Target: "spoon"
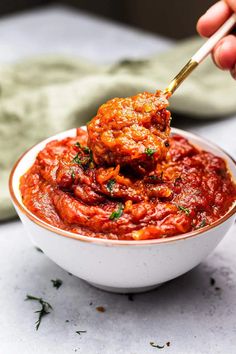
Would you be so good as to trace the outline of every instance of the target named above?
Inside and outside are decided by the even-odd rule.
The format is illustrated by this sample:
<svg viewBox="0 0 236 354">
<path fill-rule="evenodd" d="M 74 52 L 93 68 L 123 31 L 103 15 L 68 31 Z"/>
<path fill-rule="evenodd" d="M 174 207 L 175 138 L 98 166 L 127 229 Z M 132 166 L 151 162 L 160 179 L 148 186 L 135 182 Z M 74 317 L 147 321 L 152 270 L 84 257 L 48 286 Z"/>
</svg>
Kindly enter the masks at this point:
<svg viewBox="0 0 236 354">
<path fill-rule="evenodd" d="M 194 70 L 211 52 L 215 46 L 234 26 L 236 22 L 236 15 L 234 12 L 228 19 L 200 48 L 192 57 L 187 63 L 174 78 L 170 83 L 168 87 L 166 88 L 165 93 L 169 94 L 173 94 L 180 85 L 190 74 Z"/>
</svg>

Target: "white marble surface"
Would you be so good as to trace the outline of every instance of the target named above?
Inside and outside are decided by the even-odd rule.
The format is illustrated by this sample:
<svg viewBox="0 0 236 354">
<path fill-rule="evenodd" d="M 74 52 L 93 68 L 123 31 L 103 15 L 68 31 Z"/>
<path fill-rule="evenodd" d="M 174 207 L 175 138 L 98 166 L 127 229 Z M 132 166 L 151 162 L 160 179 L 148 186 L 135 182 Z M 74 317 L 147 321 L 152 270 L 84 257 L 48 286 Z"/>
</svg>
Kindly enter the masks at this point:
<svg viewBox="0 0 236 354">
<path fill-rule="evenodd" d="M 135 295 L 133 301 L 129 301 L 127 296 L 111 294 L 100 291 L 62 270 L 31 245 L 20 222 L 0 223 L 0 354 L 49 354 L 53 353 L 114 354 L 118 353 L 137 354 L 151 353 L 196 354 L 236 354 L 236 224 L 230 231 L 227 236 L 214 252 L 198 268 L 150 293 Z M 126 57 L 143 57 L 167 48 L 171 44 L 160 38 L 60 8 L 52 8 L 37 12 L 32 12 L 9 18 L 0 21 L 0 62 L 7 62 L 31 55 L 50 53 L 61 53 L 81 56 L 99 62 L 109 62 Z M 174 118 L 174 125 L 200 134 L 219 144 L 236 158 L 235 132 L 236 128 L 236 116 L 225 120 L 213 122 L 179 118 Z M 41 296 L 52 304 L 54 311 L 44 318 L 39 331 L 35 331 L 37 303 L 23 302 L 26 294 Z M 52 287 L 51 279 L 59 278 L 64 282 L 58 290 Z M 150 346 L 151 341 L 161 345 L 169 341 L 171 346 L 159 349 Z M 103 314 L 96 311 L 96 306 L 104 306 L 106 310 Z M 87 330 L 85 334 L 77 335 L 76 330 Z M 210 285 L 211 276 L 217 281 L 214 286 Z"/>
</svg>

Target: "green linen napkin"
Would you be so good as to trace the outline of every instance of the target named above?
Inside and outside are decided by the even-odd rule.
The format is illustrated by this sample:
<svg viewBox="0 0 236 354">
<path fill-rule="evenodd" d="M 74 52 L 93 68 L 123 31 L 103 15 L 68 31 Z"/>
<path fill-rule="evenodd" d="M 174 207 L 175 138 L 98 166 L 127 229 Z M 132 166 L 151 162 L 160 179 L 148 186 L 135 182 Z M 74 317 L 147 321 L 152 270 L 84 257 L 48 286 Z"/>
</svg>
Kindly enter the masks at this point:
<svg viewBox="0 0 236 354">
<path fill-rule="evenodd" d="M 81 60 L 59 57 L 50 57 L 38 58 L 0 67 L 0 220 L 8 219 L 16 215 L 10 200 L 7 183 L 10 170 L 13 164 L 22 152 L 37 142 L 51 135 L 70 128 L 79 126 L 84 124 L 94 116 L 100 104 L 115 96 L 125 97 L 145 90 L 152 91 L 165 88 L 178 71 L 186 62 L 202 43 L 202 39 L 190 39 L 179 44 L 167 52 L 158 55 L 146 60 L 125 60 L 119 63 L 107 66 L 98 66 Z M 171 111 L 193 116 L 197 118 L 216 118 L 236 113 L 236 84 L 228 74 L 216 69 L 208 58 L 186 81 L 176 92 L 171 101 Z"/>
</svg>

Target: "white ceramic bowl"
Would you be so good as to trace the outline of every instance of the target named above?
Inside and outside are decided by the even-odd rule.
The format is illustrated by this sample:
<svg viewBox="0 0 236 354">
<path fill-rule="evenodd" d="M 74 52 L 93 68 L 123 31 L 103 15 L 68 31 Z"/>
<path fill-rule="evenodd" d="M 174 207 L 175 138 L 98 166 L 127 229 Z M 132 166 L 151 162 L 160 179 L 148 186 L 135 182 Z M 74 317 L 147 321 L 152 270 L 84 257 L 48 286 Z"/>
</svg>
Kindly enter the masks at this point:
<svg viewBox="0 0 236 354">
<path fill-rule="evenodd" d="M 162 239 L 139 241 L 123 241 L 99 239 L 84 236 L 65 231 L 50 225 L 39 219 L 23 205 L 19 188 L 19 179 L 29 168 L 33 163 L 38 152 L 43 149 L 49 141 L 76 135 L 76 129 L 72 129 L 49 138 L 28 150 L 16 163 L 11 173 L 9 182 L 11 196 L 15 207 L 33 243 L 42 249 L 44 253 L 62 268 L 97 287 L 109 291 L 123 293 L 132 293 L 146 291 L 183 274 L 199 264 L 217 245 L 223 238 L 233 222 L 236 209 L 235 203 L 227 214 L 209 226 L 178 236 Z M 201 148 L 211 152 L 221 157 L 227 161 L 228 167 L 231 171 L 234 179 L 236 179 L 236 165 L 232 158 L 216 146 L 202 138 L 182 130 L 172 128 L 172 133 L 177 133 L 187 138 L 192 143 Z"/>
</svg>

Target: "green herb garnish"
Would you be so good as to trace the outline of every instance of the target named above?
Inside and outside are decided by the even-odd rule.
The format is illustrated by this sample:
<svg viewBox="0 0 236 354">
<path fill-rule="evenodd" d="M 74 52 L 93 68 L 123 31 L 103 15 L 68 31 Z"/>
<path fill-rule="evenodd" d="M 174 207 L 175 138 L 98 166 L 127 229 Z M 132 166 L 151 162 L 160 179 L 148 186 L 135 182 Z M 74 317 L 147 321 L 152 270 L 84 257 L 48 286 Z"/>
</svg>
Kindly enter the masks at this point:
<svg viewBox="0 0 236 354">
<path fill-rule="evenodd" d="M 110 220 L 114 220 L 120 218 L 122 216 L 124 207 L 123 204 L 120 203 L 117 210 L 112 212 L 109 218 Z"/>
<path fill-rule="evenodd" d="M 146 147 L 145 152 L 148 156 L 152 156 L 156 151 L 156 149 L 151 148 L 147 148 Z"/>
<path fill-rule="evenodd" d="M 36 329 L 37 331 L 41 323 L 42 318 L 50 313 L 50 308 L 51 310 L 53 309 L 51 305 L 47 302 L 41 298 L 40 298 L 30 295 L 27 294 L 25 301 L 31 300 L 36 301 L 41 305 L 41 309 L 34 312 L 40 314 L 38 315 L 38 319 L 35 323 L 36 325 Z"/>
<path fill-rule="evenodd" d="M 75 146 L 81 149 L 83 151 L 77 152 L 77 153 L 73 159 L 72 158 L 72 163 L 76 163 L 80 165 L 85 169 L 90 168 L 88 167 L 92 168 L 93 157 L 92 152 L 87 146 L 83 147 L 81 145 L 78 141 L 77 143 L 76 141 Z M 86 154 L 89 156 L 84 156 L 84 154 Z"/>
<path fill-rule="evenodd" d="M 153 343 L 155 342 L 150 342 L 150 344 L 151 346 L 159 349 L 163 349 L 165 346 L 166 345 L 161 346 L 157 344 Z"/>
<path fill-rule="evenodd" d="M 114 185 L 115 185 L 116 181 L 114 179 L 110 179 L 107 183 L 106 188 L 107 186 L 108 191 L 112 193 Z"/>
<path fill-rule="evenodd" d="M 84 147 L 83 148 L 79 142 L 77 142 L 76 141 L 75 146 L 83 150 L 84 152 L 89 154 L 91 152 L 90 148 L 86 146 Z"/>
<path fill-rule="evenodd" d="M 61 281 L 63 280 L 57 279 L 53 280 L 53 278 L 51 281 L 53 285 L 53 287 L 56 287 L 54 288 L 59 289 L 63 282 Z"/>
<path fill-rule="evenodd" d="M 184 212 L 188 215 L 190 214 L 190 210 L 189 209 L 182 206 L 181 205 L 177 205 L 178 209 Z"/>
<path fill-rule="evenodd" d="M 75 332 L 80 335 L 82 333 L 86 333 L 88 331 L 83 330 L 79 330 Z"/>
<path fill-rule="evenodd" d="M 75 145 L 76 147 L 81 148 L 81 144 L 78 142 L 76 142 Z"/>
<path fill-rule="evenodd" d="M 163 182 L 163 171 L 162 171 L 159 176 L 154 174 L 147 177 L 153 181 Z"/>
<path fill-rule="evenodd" d="M 75 172 L 73 168 L 71 168 L 70 171 L 71 176 L 73 180 L 74 180 L 76 176 L 75 177 Z"/>
<path fill-rule="evenodd" d="M 203 219 L 201 223 L 200 224 L 196 229 L 198 229 L 202 228 L 206 226 L 206 219 Z"/>
<path fill-rule="evenodd" d="M 79 153 L 75 154 L 77 155 L 72 159 L 72 162 L 76 163 L 80 165 L 81 164 L 81 160 L 79 156 Z"/>
<path fill-rule="evenodd" d="M 86 146 L 86 147 L 83 148 L 83 151 L 86 153 L 90 154 L 91 152 L 90 148 Z"/>
<path fill-rule="evenodd" d="M 75 163 L 79 164 L 81 166 L 85 169 L 89 168 L 90 167 L 90 163 L 92 162 L 91 156 L 85 156 L 79 157 L 79 153 L 78 152 L 74 158 L 73 158 L 72 162 Z"/>
</svg>

